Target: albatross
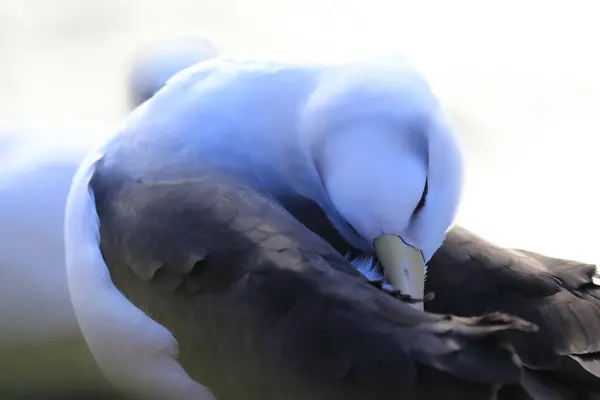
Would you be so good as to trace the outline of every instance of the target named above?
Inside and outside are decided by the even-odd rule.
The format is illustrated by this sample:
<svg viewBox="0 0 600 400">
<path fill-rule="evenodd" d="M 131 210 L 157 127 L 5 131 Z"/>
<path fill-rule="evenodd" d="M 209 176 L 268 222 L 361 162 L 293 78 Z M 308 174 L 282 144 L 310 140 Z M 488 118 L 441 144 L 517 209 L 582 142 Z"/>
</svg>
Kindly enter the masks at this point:
<svg viewBox="0 0 600 400">
<path fill-rule="evenodd" d="M 87 157 L 75 176 L 67 202 L 65 236 L 70 293 L 84 337 L 101 368 L 112 382 L 128 392 L 147 397 L 177 399 L 369 399 L 486 398 L 497 395 L 497 384 L 520 384 L 532 391 L 506 334 L 511 331 L 529 333 L 537 327 L 523 320 L 498 313 L 469 318 L 427 313 L 415 306 L 423 295 L 424 265 L 440 245 L 457 209 L 460 190 L 460 155 L 452 131 L 443 123 L 436 100 L 423 79 L 402 59 L 391 58 L 379 61 L 323 65 L 213 59 L 180 73 L 129 117 L 116 135 Z M 343 255 L 295 217 L 291 204 L 298 198 L 316 203 L 340 235 L 367 254 L 386 254 L 392 289 L 383 290 L 370 283 Z"/>
<path fill-rule="evenodd" d="M 205 129 L 210 129 L 209 140 L 216 141 L 211 130 L 217 130 L 226 137 L 237 129 L 253 132 L 243 139 L 230 137 L 212 157 L 222 156 L 230 150 L 240 157 L 221 161 L 233 169 L 248 168 L 245 172 L 267 193 L 276 199 L 295 217 L 345 255 L 373 282 L 385 285 L 393 278 L 384 267 L 391 262 L 389 253 L 381 254 L 374 240 L 376 235 L 392 233 L 396 238 L 383 237 L 399 245 L 401 253 L 412 248 L 413 266 L 426 262 L 428 279 L 416 284 L 422 292 L 410 293 L 410 286 L 397 286 L 417 298 L 425 292 L 433 294 L 433 300 L 424 303 L 426 311 L 472 316 L 491 311 L 507 312 L 533 322 L 541 328 L 534 334 L 515 334 L 516 349 L 524 364 L 546 391 L 545 398 L 570 399 L 600 398 L 600 280 L 596 265 L 557 259 L 522 250 L 501 248 L 460 227 L 450 229 L 444 242 L 444 232 L 450 227 L 458 199 L 460 158 L 451 133 L 424 79 L 405 62 L 384 67 L 362 64 L 355 68 L 331 68 L 326 73 L 302 70 L 303 79 L 290 78 L 291 71 L 248 64 L 238 68 L 226 63 L 183 75 L 167 90 L 169 94 L 153 103 L 135 128 L 150 133 L 160 120 L 159 131 L 173 132 L 176 137 L 197 134 L 205 140 Z M 418 151 L 418 142 L 405 142 L 402 155 L 392 153 L 398 148 L 391 145 L 395 126 L 399 132 L 424 133 L 429 149 Z M 244 151 L 251 150 L 265 156 L 258 164 L 248 165 Z M 219 113 L 212 113 L 204 103 L 209 97 Z M 290 130 L 293 142 L 280 141 L 279 137 Z M 273 135 L 265 138 L 254 124 L 268 130 Z M 381 86 L 392 87 L 401 86 L 401 90 L 377 91 Z M 265 98 L 278 98 L 269 108 L 264 106 Z M 325 136 L 313 152 L 304 150 Z M 245 101 L 250 97 L 258 103 L 240 106 Z M 247 78 L 260 69 L 260 78 Z"/>
</svg>

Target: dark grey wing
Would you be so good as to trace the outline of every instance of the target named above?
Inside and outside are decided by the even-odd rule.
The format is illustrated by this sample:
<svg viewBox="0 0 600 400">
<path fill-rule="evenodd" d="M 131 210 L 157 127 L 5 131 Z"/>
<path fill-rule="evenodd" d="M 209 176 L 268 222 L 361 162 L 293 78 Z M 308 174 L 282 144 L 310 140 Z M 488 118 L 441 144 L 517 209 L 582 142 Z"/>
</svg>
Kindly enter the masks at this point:
<svg viewBox="0 0 600 400">
<path fill-rule="evenodd" d="M 102 251 L 114 282 L 126 297 L 159 323 L 168 328 L 179 342 L 181 364 L 194 379 L 208 386 L 220 400 L 235 399 L 346 400 L 435 398 L 453 391 L 461 398 L 481 398 L 490 391 L 490 382 L 517 382 L 520 378 L 520 368 L 505 340 L 508 330 L 531 330 L 531 326 L 521 320 L 499 315 L 468 319 L 422 313 L 376 289 L 329 245 L 294 219 L 274 201 L 238 184 L 229 177 L 210 171 L 198 173 L 197 178 L 178 181 L 144 181 L 102 166 L 101 161 L 91 182 L 100 219 Z M 437 386 L 429 380 L 433 369 L 450 373 L 445 381 L 436 380 Z M 428 364 L 429 370 L 419 368 Z"/>
<path fill-rule="evenodd" d="M 600 392 L 600 367 L 600 288 L 592 282 L 596 271 L 596 266 L 572 261 L 556 259 L 525 251 L 500 248 L 480 238 L 463 228 L 456 227 L 448 235 L 444 244 L 429 263 L 427 290 L 435 292 L 436 298 L 426 306 L 429 311 L 469 316 L 494 311 L 506 312 L 534 322 L 540 329 L 538 333 L 531 335 L 514 334 L 516 349 L 526 365 L 532 368 L 554 373 L 559 381 L 573 387 L 575 391 Z"/>
</svg>

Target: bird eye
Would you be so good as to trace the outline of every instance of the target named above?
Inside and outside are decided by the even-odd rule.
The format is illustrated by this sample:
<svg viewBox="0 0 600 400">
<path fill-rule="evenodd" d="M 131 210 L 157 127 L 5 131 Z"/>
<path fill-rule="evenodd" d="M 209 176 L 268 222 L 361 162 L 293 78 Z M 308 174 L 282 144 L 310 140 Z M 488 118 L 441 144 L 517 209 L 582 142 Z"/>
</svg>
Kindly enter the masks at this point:
<svg viewBox="0 0 600 400">
<path fill-rule="evenodd" d="M 426 178 L 426 180 L 422 196 L 418 204 L 415 209 L 414 213 L 418 213 L 425 205 L 426 199 L 426 197 L 428 193 L 428 181 Z"/>
</svg>

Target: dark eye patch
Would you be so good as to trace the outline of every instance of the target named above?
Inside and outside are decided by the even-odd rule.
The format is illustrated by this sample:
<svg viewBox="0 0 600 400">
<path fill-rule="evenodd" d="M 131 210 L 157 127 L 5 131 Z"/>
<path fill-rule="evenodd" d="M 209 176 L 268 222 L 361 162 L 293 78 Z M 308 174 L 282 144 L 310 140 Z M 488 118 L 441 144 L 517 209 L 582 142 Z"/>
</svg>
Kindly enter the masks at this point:
<svg viewBox="0 0 600 400">
<path fill-rule="evenodd" d="M 426 197 L 428 193 L 428 181 L 426 178 L 426 180 L 422 196 L 418 204 L 415 209 L 414 213 L 418 213 L 425 205 L 426 199 Z"/>
</svg>

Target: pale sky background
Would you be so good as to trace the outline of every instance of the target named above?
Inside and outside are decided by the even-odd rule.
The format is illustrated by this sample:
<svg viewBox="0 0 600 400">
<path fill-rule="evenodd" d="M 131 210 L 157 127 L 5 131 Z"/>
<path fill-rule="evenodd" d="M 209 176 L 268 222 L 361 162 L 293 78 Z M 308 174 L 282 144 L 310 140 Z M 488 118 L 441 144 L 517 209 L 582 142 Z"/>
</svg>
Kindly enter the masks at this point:
<svg viewBox="0 0 600 400">
<path fill-rule="evenodd" d="M 497 243 L 593 263 L 600 260 L 598 237 L 600 193 L 600 163 L 596 158 L 600 149 L 600 54 L 598 50 L 600 5 L 590 0 L 507 0 L 499 1 L 477 0 L 279 0 L 0 0 L 0 115 L 8 120 L 52 127 L 51 131 L 67 125 L 98 127 L 117 125 L 127 110 L 126 75 L 133 55 L 146 45 L 182 34 L 201 34 L 210 38 L 222 54 L 300 58 L 343 58 L 403 51 L 428 77 L 449 111 L 464 142 L 467 159 L 466 189 L 458 222 Z M 38 321 L 48 327 L 38 331 L 73 334 L 77 327 Z M 64 302 L 51 307 L 69 307 L 65 293 Z"/>
</svg>

